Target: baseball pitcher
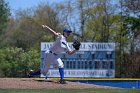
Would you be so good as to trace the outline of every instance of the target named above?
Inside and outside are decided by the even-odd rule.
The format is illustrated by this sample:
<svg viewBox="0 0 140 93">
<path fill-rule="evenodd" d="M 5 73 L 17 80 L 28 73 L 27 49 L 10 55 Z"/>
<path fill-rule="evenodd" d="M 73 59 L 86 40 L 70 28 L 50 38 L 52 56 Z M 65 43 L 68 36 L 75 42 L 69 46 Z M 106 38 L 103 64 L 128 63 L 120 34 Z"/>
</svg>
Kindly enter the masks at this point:
<svg viewBox="0 0 140 93">
<path fill-rule="evenodd" d="M 73 46 L 75 49 L 73 50 L 71 50 L 67 42 L 67 40 L 66 40 L 72 31 L 67 29 L 65 29 L 63 30 L 63 34 L 59 33 L 58 33 L 50 28 L 46 25 L 42 25 L 43 28 L 46 29 L 44 28 L 50 29 L 47 31 L 50 31 L 54 36 L 55 34 L 56 39 L 54 43 L 53 42 L 53 46 L 49 48 L 49 49 L 45 51 L 45 61 L 44 59 L 45 64 L 45 68 L 44 70 L 40 72 L 41 71 L 38 71 L 36 72 L 40 74 L 41 73 L 44 75 L 46 75 L 46 79 L 48 78 L 47 74 L 51 64 L 52 64 L 56 67 L 59 68 L 60 78 L 61 78 L 59 82 L 62 84 L 65 84 L 66 83 L 64 79 L 64 65 L 62 61 L 59 57 L 58 54 L 64 52 L 68 53 L 69 55 L 73 54 L 77 51 L 78 51 L 80 46 L 80 42 L 76 41 L 74 41 Z M 36 73 L 33 72 L 31 75 L 35 75 Z"/>
</svg>

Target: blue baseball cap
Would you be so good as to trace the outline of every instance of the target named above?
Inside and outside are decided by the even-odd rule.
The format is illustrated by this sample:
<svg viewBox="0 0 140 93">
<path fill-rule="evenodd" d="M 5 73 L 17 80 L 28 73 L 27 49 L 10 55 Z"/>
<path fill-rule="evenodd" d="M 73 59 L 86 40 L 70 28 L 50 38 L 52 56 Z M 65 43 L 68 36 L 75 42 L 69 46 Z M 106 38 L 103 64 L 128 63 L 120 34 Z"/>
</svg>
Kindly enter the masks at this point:
<svg viewBox="0 0 140 93">
<path fill-rule="evenodd" d="M 65 32 L 71 33 L 72 31 L 68 29 L 67 30 L 66 28 L 62 31 Z"/>
</svg>

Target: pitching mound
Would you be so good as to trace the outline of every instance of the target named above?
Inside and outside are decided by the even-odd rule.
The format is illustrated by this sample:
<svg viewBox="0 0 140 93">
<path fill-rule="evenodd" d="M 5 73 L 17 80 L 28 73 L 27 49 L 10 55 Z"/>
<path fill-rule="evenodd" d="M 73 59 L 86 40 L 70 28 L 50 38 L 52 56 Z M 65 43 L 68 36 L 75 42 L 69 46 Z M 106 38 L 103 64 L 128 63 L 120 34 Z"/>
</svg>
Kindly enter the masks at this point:
<svg viewBox="0 0 140 93">
<path fill-rule="evenodd" d="M 0 78 L 0 89 L 62 89 L 60 88 L 65 89 L 79 89 L 94 88 L 112 88 L 110 87 L 104 86 L 100 86 L 91 84 L 87 84 L 72 82 L 67 82 L 67 84 L 61 84 L 54 82 L 49 82 L 41 80 L 37 80 L 33 78 Z"/>
</svg>

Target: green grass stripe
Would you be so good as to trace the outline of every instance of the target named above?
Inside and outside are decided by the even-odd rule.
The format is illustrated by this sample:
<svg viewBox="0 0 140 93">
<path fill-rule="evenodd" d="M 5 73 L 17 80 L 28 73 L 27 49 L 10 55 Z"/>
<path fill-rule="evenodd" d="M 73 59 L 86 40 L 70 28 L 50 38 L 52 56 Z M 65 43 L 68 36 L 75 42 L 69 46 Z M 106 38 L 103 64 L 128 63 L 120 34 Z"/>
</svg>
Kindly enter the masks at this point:
<svg viewBox="0 0 140 93">
<path fill-rule="evenodd" d="M 0 93 L 140 93 L 140 89 L 98 89 L 92 88 L 94 89 L 0 89 Z"/>
</svg>

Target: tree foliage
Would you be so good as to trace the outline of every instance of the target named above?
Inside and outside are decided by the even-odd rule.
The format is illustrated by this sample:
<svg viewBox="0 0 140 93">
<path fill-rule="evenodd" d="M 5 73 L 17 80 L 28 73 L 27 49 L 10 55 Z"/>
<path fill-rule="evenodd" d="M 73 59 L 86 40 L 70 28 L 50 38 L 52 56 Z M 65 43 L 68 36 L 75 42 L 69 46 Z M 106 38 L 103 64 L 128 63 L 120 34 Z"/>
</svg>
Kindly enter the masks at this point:
<svg viewBox="0 0 140 93">
<path fill-rule="evenodd" d="M 0 69 L 1 67 L 0 71 L 1 71 L 0 77 L 25 77 L 28 71 L 32 68 L 34 69 L 38 69 L 39 61 L 40 60 L 39 57 L 39 52 L 36 50 L 31 50 L 27 52 L 26 52 L 21 48 L 14 47 L 16 48 L 10 47 L 8 47 L 4 49 L 0 49 Z"/>
<path fill-rule="evenodd" d="M 0 43 L 3 39 L 3 37 L 2 36 L 4 32 L 5 27 L 6 28 L 8 21 L 10 13 L 10 10 L 7 2 L 4 1 L 6 0 L 0 0 Z M 1 43 L 0 46 L 1 48 Z"/>
<path fill-rule="evenodd" d="M 9 11 L 8 4 L 1 0 L 0 11 L 3 9 L 5 10 L 0 13 L 1 14 L 0 18 L 3 22 L 0 23 L 0 31 L 4 31 L 6 33 L 0 33 L 1 45 L 3 47 L 0 51 L 0 72 L 0 76 L 8 76 L 15 77 L 13 76 L 25 77 L 25 75 L 30 68 L 35 69 L 39 68 L 39 54 L 40 42 L 49 42 L 54 40 L 54 36 L 51 35 L 47 30 L 43 30 L 41 27 L 42 24 L 46 24 L 54 30 L 58 32 L 63 32 L 64 27 L 70 28 L 74 34 L 67 41 L 73 41 L 73 37 L 80 39 L 84 42 L 116 42 L 116 55 L 115 59 L 116 63 L 116 77 L 135 77 L 139 76 L 139 71 L 140 65 L 138 65 L 139 60 L 140 46 L 140 17 L 139 0 L 122 0 L 114 5 L 113 0 L 66 0 L 62 2 L 58 3 L 50 4 L 47 2 L 40 3 L 36 8 L 32 8 L 23 10 L 17 10 L 15 18 L 12 17 L 8 20 Z M 13 72 L 17 73 L 19 74 L 13 74 Z M 6 29 L 3 28 L 7 25 Z"/>
<path fill-rule="evenodd" d="M 0 22 L 1 20 L 0 25 L 0 32 L 2 32 L 3 28 L 5 28 L 7 24 L 9 15 L 10 15 L 10 10 L 8 5 L 9 4 L 4 1 L 5 0 L 0 0 Z"/>
</svg>

